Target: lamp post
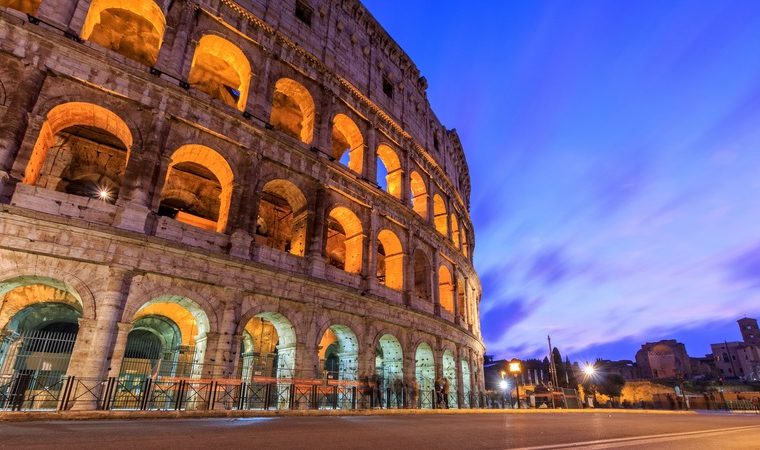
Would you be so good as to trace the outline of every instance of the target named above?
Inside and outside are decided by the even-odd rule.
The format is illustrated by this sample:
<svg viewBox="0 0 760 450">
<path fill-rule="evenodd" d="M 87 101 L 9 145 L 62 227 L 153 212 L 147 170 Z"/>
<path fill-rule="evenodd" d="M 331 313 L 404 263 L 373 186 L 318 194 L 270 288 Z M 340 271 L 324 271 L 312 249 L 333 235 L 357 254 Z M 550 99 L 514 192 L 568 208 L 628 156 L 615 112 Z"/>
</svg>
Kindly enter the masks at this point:
<svg viewBox="0 0 760 450">
<path fill-rule="evenodd" d="M 503 369 L 500 373 L 501 377 L 501 379 L 499 383 L 499 386 L 502 391 L 502 396 L 500 404 L 503 406 L 506 398 L 507 392 L 509 388 L 509 384 L 507 380 L 505 379 L 506 373 Z M 511 400 L 511 395 L 510 397 L 510 402 Z"/>
<path fill-rule="evenodd" d="M 586 363 L 583 369 L 584 375 L 584 382 L 589 380 L 593 381 L 589 385 L 592 394 L 593 402 L 594 403 L 593 407 L 596 407 L 596 387 L 593 383 L 596 373 L 596 369 L 594 364 Z"/>
<path fill-rule="evenodd" d="M 517 408 L 519 409 L 521 408 L 520 404 L 519 381 L 518 376 L 522 370 L 521 365 L 521 361 L 515 358 L 511 360 L 508 364 L 508 369 L 510 374 L 512 374 L 515 380 L 515 386 L 517 398 Z"/>
</svg>

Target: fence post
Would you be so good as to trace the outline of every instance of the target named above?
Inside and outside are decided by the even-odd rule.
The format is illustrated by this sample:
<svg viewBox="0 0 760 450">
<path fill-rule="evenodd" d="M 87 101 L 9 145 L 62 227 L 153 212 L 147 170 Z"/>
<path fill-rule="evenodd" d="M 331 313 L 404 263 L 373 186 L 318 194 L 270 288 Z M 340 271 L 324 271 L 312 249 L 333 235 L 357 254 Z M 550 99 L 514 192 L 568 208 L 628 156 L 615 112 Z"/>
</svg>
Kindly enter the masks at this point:
<svg viewBox="0 0 760 450">
<path fill-rule="evenodd" d="M 71 390 L 72 390 L 75 378 L 74 376 L 68 376 L 65 382 L 59 398 L 58 407 L 58 411 L 68 410 L 68 404 Z"/>
<path fill-rule="evenodd" d="M 356 409 L 357 401 L 357 390 L 356 386 L 352 386 L 351 391 L 352 392 L 351 409 Z"/>
<path fill-rule="evenodd" d="M 114 397 L 114 392 L 116 385 L 116 381 L 117 381 L 116 377 L 109 377 L 106 386 L 101 405 L 101 410 L 110 410 L 112 401 Z"/>
<path fill-rule="evenodd" d="M 319 405 L 317 393 L 317 387 L 318 386 L 314 385 L 311 388 L 311 402 L 312 406 L 311 409 L 319 409 Z"/>
<path fill-rule="evenodd" d="M 273 383 L 268 383 L 265 385 L 264 392 L 264 410 L 269 410 L 269 409 L 271 405 L 271 390 Z M 279 391 L 277 391 L 278 393 L 278 397 L 279 395 Z"/>
<path fill-rule="evenodd" d="M 386 389 L 386 409 L 391 409 L 391 388 L 389 387 L 387 388 Z"/>
<path fill-rule="evenodd" d="M 210 389 L 211 389 L 207 403 L 207 409 L 209 410 L 213 410 L 215 406 L 217 389 L 218 387 L 218 382 L 214 381 L 210 381 Z"/>
<path fill-rule="evenodd" d="M 179 387 L 177 393 L 176 392 L 175 406 L 174 410 L 179 410 L 181 409 L 183 405 L 182 405 L 184 398 L 184 390 L 185 380 L 181 380 L 179 383 Z"/>
<path fill-rule="evenodd" d="M 146 378 L 144 384 L 142 392 L 142 397 L 140 400 L 140 410 L 146 410 L 150 401 L 151 392 L 152 388 L 152 378 Z"/>
<path fill-rule="evenodd" d="M 289 389 L 290 389 L 289 402 L 289 409 L 293 409 L 294 408 L 295 400 L 294 398 L 295 394 L 295 384 L 291 382 Z"/>
<path fill-rule="evenodd" d="M 239 390 L 238 407 L 237 405 L 238 410 L 243 410 L 244 408 L 246 395 L 247 393 L 247 384 L 246 382 L 242 382 L 239 388 Z"/>
<path fill-rule="evenodd" d="M 334 386 L 333 387 L 333 409 L 337 409 L 338 407 L 338 386 L 336 385 Z"/>
</svg>

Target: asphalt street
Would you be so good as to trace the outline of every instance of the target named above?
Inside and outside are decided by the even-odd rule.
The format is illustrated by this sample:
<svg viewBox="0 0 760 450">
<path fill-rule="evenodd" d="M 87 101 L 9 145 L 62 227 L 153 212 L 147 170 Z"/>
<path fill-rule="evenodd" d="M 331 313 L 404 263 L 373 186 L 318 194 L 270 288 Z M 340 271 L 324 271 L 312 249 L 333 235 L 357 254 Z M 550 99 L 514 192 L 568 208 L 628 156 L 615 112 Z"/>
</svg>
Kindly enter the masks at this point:
<svg viewBox="0 0 760 450">
<path fill-rule="evenodd" d="M 351 449 L 415 449 L 580 448 L 715 449 L 760 449 L 760 416 L 628 414 L 596 412 L 590 414 L 568 413 L 358 416 L 245 418 L 72 421 L 27 422 L 0 422 L 0 448 L 55 449 L 117 448 L 122 449 L 208 449 L 217 450 L 234 448 Z"/>
</svg>

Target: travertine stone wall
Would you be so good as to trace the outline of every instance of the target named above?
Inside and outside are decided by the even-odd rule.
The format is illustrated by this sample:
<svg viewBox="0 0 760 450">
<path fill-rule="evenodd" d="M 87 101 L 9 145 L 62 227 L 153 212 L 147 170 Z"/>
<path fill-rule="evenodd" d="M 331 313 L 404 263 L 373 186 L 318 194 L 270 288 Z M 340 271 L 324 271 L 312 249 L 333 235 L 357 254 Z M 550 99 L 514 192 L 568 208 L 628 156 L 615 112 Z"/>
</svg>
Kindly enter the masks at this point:
<svg viewBox="0 0 760 450">
<path fill-rule="evenodd" d="M 319 344 L 326 331 L 336 324 L 350 328 L 358 341 L 358 373 L 373 373 L 379 338 L 389 333 L 402 344 L 404 377 L 414 379 L 416 348 L 426 342 L 433 350 L 439 375 L 445 350 L 455 356 L 459 390 L 466 371 L 474 391 L 482 390 L 482 345 L 478 309 L 481 286 L 471 261 L 475 240 L 468 209 L 471 181 L 457 133 L 440 125 L 425 98 L 426 82 L 409 58 L 356 0 L 234 2 L 230 0 L 178 1 L 43 0 L 43 2 L 0 2 L 0 316 L 9 286 L 29 277 L 50 281 L 51 288 L 68 292 L 81 304 L 80 330 L 68 372 L 81 376 L 118 375 L 127 337 L 140 307 L 157 298 L 187 298 L 209 321 L 203 338 L 207 376 L 235 374 L 243 332 L 250 319 L 261 314 L 283 316 L 293 326 L 295 343 L 279 350 L 295 355 L 295 370 L 309 376 L 320 377 Z M 107 173 L 118 190 L 108 199 L 65 192 L 51 179 L 75 172 L 78 178 Z M 98 140 L 98 129 L 110 145 L 127 147 L 125 169 L 105 161 L 117 153 Z M 343 269 L 330 264 L 327 257 L 331 238 L 345 247 Z M 158 214 L 167 196 L 184 209 L 175 215 Z M 130 19 L 151 37 L 142 41 L 131 35 Z M 310 25 L 296 14 L 297 2 L 310 13 Z M 378 158 L 383 160 L 389 177 L 378 174 Z M 426 283 L 427 298 L 419 298 L 419 283 Z M 61 135 L 80 133 L 62 146 Z M 74 146 L 86 157 L 71 158 Z M 341 164 L 341 150 L 348 156 L 348 164 Z"/>
</svg>

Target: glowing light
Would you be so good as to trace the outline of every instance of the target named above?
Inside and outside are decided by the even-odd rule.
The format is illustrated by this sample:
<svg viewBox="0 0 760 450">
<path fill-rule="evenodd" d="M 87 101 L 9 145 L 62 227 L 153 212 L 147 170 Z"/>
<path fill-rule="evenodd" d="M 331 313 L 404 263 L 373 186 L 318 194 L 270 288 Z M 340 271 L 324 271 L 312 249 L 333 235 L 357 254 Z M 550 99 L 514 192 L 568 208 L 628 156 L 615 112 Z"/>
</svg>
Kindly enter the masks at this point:
<svg viewBox="0 0 760 450">
<path fill-rule="evenodd" d="M 594 375 L 596 371 L 596 370 L 593 364 L 586 364 L 583 369 L 584 374 L 589 377 Z"/>
<path fill-rule="evenodd" d="M 501 380 L 499 384 L 500 388 L 503 390 L 507 390 L 509 386 L 508 382 L 505 380 Z"/>
<path fill-rule="evenodd" d="M 100 188 L 98 192 L 98 198 L 99 198 L 104 201 L 107 201 L 111 199 L 111 192 L 106 188 Z"/>
<path fill-rule="evenodd" d="M 517 374 L 521 372 L 521 365 L 519 361 L 515 360 L 514 360 L 510 362 L 509 363 L 509 372 L 513 374 Z"/>
</svg>

